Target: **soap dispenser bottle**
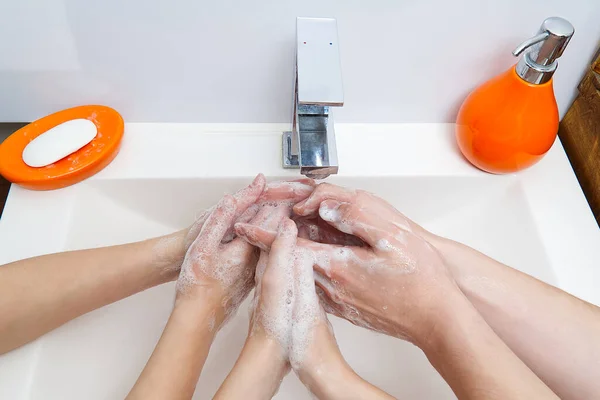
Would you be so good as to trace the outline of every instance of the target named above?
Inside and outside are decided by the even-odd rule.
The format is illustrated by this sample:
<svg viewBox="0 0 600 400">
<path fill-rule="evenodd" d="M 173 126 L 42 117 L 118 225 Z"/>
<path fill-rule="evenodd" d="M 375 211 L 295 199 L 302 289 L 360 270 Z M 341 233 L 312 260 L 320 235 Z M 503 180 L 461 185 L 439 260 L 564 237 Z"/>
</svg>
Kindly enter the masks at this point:
<svg viewBox="0 0 600 400">
<path fill-rule="evenodd" d="M 557 135 L 559 120 L 558 109 L 554 94 L 552 77 L 558 66 L 557 59 L 561 56 L 574 32 L 573 26 L 567 20 L 557 17 L 550 17 L 543 22 L 538 33 L 521 44 L 512 52 L 514 56 L 522 55 L 518 63 L 502 74 L 490 80 L 472 92 L 464 102 L 459 111 L 456 126 L 456 136 L 459 147 L 464 155 L 473 165 L 487 172 L 499 174 L 516 172 L 537 163 L 551 147 Z"/>
</svg>

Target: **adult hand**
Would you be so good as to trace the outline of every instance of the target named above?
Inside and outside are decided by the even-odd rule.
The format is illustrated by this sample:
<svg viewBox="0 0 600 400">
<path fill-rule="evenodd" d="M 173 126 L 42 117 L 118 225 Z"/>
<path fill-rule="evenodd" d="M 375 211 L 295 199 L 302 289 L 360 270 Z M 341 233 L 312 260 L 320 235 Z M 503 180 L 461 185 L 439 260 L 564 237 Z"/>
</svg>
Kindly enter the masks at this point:
<svg viewBox="0 0 600 400">
<path fill-rule="evenodd" d="M 360 326 L 412 341 L 417 344 L 427 338 L 439 319 L 444 317 L 445 296 L 458 293 L 458 289 L 438 252 L 424 238 L 426 232 L 403 215 L 385 201 L 367 192 L 351 190 L 328 184 L 320 184 L 308 199 L 293 208 L 299 216 L 319 216 L 338 230 L 359 237 L 369 247 L 327 245 L 299 239 L 297 246 L 311 250 L 315 255 L 315 277 L 324 294 L 328 311 L 343 317 Z M 274 233 L 248 224 L 236 224 L 236 233 L 261 248 L 268 248 L 273 241 Z"/>
<path fill-rule="evenodd" d="M 335 246 L 298 238 L 296 248 L 314 252 L 315 278 L 322 291 L 328 310 L 362 326 L 411 341 L 422 349 L 459 398 L 557 398 L 510 350 L 488 325 L 458 288 L 439 253 L 426 239 L 428 233 L 405 217 L 386 202 L 367 192 L 350 190 L 330 185 L 320 185 L 306 201 L 295 206 L 294 211 L 301 216 L 317 215 L 342 232 L 360 237 L 370 247 Z M 273 232 L 246 224 L 236 224 L 236 233 L 262 248 L 268 248 L 273 241 Z"/>
</svg>

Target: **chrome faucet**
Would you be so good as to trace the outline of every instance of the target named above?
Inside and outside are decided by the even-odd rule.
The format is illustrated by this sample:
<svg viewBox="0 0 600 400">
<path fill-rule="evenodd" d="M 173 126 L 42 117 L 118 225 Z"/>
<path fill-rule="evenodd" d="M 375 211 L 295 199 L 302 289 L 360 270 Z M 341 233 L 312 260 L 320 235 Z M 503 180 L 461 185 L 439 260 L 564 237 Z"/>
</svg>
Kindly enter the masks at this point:
<svg viewBox="0 0 600 400">
<path fill-rule="evenodd" d="M 300 168 L 301 174 L 317 179 L 323 179 L 338 172 L 338 161 L 332 113 L 332 107 L 343 107 L 343 86 L 340 62 L 336 20 L 329 18 L 298 18 L 297 19 L 296 36 L 296 62 L 294 92 L 294 107 L 292 121 L 292 132 L 283 132 L 283 168 Z"/>
</svg>

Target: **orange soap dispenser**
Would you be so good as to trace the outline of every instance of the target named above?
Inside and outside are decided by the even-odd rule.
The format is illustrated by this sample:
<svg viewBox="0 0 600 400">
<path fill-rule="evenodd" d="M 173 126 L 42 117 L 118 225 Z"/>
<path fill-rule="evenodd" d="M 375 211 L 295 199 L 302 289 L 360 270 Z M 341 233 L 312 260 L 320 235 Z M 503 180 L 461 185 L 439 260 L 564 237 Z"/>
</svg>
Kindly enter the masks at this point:
<svg viewBox="0 0 600 400">
<path fill-rule="evenodd" d="M 557 135 L 559 121 L 558 110 L 553 89 L 552 77 L 558 66 L 557 58 L 561 56 L 574 32 L 574 28 L 567 20 L 557 17 L 550 17 L 543 22 L 538 34 L 519 45 L 512 54 L 516 56 L 523 55 L 517 64 L 504 73 L 490 80 L 471 93 L 462 105 L 458 114 L 456 126 L 456 136 L 459 147 L 466 158 L 475 166 L 485 171 L 499 174 L 516 172 L 537 163 L 551 147 Z"/>
</svg>

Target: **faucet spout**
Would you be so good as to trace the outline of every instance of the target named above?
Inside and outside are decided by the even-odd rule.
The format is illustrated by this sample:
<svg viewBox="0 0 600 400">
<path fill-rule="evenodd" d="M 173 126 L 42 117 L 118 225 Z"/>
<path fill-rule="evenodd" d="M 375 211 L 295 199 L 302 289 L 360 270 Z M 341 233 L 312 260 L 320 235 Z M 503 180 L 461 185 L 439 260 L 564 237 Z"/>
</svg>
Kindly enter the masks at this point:
<svg viewBox="0 0 600 400">
<path fill-rule="evenodd" d="M 333 107 L 343 106 L 343 89 L 337 37 L 337 25 L 335 19 L 319 18 L 297 18 L 297 27 L 296 76 L 294 94 L 294 109 L 292 121 L 292 131 L 283 133 L 283 168 L 299 168 L 302 175 L 316 179 L 323 179 L 332 174 L 337 174 L 339 169 L 332 111 Z"/>
</svg>

